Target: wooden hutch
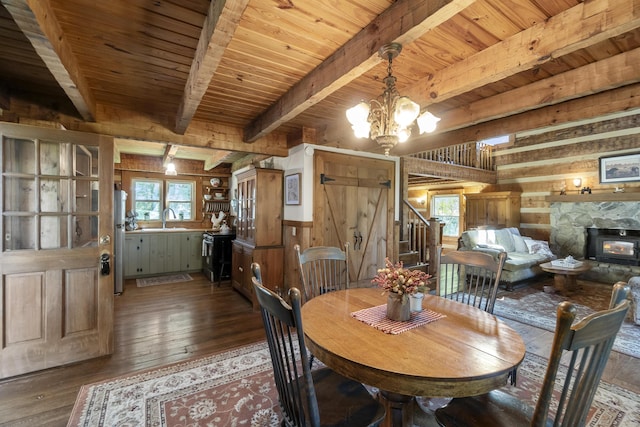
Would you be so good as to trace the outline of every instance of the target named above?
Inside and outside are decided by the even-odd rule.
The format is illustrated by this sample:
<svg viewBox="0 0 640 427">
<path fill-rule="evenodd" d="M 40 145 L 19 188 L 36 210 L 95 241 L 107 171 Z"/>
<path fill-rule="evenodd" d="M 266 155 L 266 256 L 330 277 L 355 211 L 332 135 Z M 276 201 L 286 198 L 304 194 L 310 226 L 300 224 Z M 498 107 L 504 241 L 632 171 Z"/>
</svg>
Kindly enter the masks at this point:
<svg viewBox="0 0 640 427">
<path fill-rule="evenodd" d="M 283 288 L 284 274 L 284 248 L 282 238 L 283 193 L 283 171 L 274 169 L 254 168 L 238 174 L 238 197 L 236 237 L 233 243 L 232 270 L 232 286 L 252 302 L 254 309 L 258 307 L 253 291 L 251 267 L 252 261 L 260 264 L 262 271 L 263 284 L 273 290 L 277 287 Z"/>
</svg>

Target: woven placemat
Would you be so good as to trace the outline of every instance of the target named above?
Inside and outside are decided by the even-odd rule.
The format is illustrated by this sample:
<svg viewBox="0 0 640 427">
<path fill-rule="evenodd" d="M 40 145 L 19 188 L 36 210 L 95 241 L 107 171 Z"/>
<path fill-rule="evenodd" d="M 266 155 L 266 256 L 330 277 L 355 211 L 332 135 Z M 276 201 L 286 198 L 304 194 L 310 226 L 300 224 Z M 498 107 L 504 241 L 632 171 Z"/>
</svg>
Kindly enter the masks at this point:
<svg viewBox="0 0 640 427">
<path fill-rule="evenodd" d="M 430 310 L 423 310 L 419 312 L 412 312 L 409 321 L 398 321 L 392 320 L 386 317 L 386 305 L 382 305 L 364 309 L 351 313 L 352 317 L 369 325 L 385 333 L 396 335 L 406 331 L 426 324 L 438 320 L 447 316 Z"/>
</svg>

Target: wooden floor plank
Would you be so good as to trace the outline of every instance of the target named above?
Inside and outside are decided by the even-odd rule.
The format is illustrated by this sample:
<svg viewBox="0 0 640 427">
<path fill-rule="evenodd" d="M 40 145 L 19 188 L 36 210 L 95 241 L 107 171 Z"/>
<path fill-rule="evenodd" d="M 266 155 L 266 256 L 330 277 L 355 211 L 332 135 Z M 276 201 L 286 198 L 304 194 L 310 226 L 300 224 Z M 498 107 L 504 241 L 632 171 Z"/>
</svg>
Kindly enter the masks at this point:
<svg viewBox="0 0 640 427">
<path fill-rule="evenodd" d="M 203 274 L 195 273 L 191 282 L 137 288 L 135 280 L 126 280 L 124 294 L 115 297 L 114 335 L 115 339 L 115 350 L 112 355 L 70 365 L 38 372 L 0 381 L 0 425 L 49 426 L 65 426 L 69 417 L 78 392 L 82 385 L 164 365 L 216 353 L 265 339 L 260 314 L 252 310 L 250 303 L 231 288 L 229 282 L 223 282 L 222 287 L 213 287 Z"/>
<path fill-rule="evenodd" d="M 79 390 L 82 385 L 215 353 L 263 340 L 264 334 L 259 313 L 253 311 L 249 302 L 231 288 L 228 281 L 220 287 L 213 286 L 202 274 L 191 274 L 194 280 L 182 283 L 138 288 L 134 280 L 126 281 L 124 294 L 115 297 L 115 352 L 109 356 L 0 381 L 0 425 L 23 426 L 65 426 Z M 603 379 L 640 393 L 640 360 L 613 352 Z M 544 357 L 548 356 L 553 333 L 512 321 L 506 321 L 522 334 L 528 350 Z"/>
</svg>

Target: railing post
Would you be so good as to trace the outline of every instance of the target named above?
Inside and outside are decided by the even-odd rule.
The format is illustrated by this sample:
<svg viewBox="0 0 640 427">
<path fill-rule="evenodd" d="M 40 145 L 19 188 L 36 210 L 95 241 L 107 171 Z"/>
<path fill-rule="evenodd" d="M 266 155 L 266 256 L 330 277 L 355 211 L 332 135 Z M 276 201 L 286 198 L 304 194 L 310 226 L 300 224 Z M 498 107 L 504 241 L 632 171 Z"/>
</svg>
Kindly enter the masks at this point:
<svg viewBox="0 0 640 427">
<path fill-rule="evenodd" d="M 441 244 L 442 240 L 442 233 L 440 223 L 440 221 L 436 219 L 429 219 L 429 225 L 430 231 L 428 234 L 428 244 L 429 260 L 428 273 L 434 276 L 437 272 L 437 262 L 436 258 L 437 248 Z"/>
</svg>

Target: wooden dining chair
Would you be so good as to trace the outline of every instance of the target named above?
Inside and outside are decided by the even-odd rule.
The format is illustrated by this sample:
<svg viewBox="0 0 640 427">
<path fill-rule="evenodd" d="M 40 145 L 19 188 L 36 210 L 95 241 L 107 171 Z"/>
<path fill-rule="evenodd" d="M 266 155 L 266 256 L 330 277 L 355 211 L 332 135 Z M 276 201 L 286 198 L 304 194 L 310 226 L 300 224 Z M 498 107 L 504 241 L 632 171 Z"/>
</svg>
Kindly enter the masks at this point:
<svg viewBox="0 0 640 427">
<path fill-rule="evenodd" d="M 307 352 L 301 314 L 301 292 L 295 287 L 289 289 L 290 305 L 275 293 L 260 284 L 254 275 L 252 282 L 260 308 L 272 362 L 275 382 L 284 419 L 283 425 L 292 426 L 377 426 L 382 422 L 386 413 L 384 408 L 366 389 L 362 384 L 342 376 L 328 368 L 311 369 Z"/>
<path fill-rule="evenodd" d="M 452 251 L 442 255 L 440 247 L 438 254 L 439 266 L 436 276 L 436 295 L 468 304 L 492 314 L 493 312 L 498 288 L 503 267 L 506 260 L 506 252 L 502 252 L 495 258 L 491 255 L 477 251 Z"/>
<path fill-rule="evenodd" d="M 304 292 L 305 301 L 330 291 L 346 289 L 349 287 L 349 243 L 345 243 L 344 251 L 337 247 L 323 246 L 310 247 L 302 251 L 298 243 L 294 246 L 297 256 L 299 269 Z"/>
<path fill-rule="evenodd" d="M 576 313 L 576 307 L 568 301 L 560 303 L 557 310 L 557 320 L 553 343 L 545 376 L 535 408 L 525 405 L 518 399 L 498 389 L 479 396 L 453 399 L 449 404 L 435 411 L 436 420 L 440 426 L 450 427 L 477 426 L 506 427 L 529 426 L 584 426 L 590 408 L 616 336 L 624 320 L 630 305 L 628 299 L 629 287 L 622 283 L 617 283 L 613 289 L 611 303 L 612 308 L 589 315 L 572 326 Z M 570 357 L 565 380 L 558 379 L 558 370 L 564 352 L 570 353 Z M 552 400 L 557 408 L 553 421 L 549 419 L 549 410 Z M 556 382 L 563 381 L 561 392 L 554 393 Z"/>
</svg>

